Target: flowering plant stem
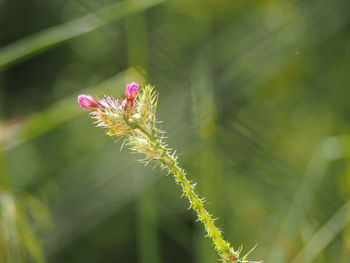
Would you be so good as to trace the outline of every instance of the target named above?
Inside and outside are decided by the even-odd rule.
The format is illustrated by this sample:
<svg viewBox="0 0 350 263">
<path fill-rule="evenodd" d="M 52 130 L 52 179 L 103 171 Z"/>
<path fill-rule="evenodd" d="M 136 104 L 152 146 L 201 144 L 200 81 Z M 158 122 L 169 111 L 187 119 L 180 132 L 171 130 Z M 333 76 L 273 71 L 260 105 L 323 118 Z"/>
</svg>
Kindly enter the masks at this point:
<svg viewBox="0 0 350 263">
<path fill-rule="evenodd" d="M 204 203 L 203 199 L 199 198 L 195 191 L 195 185 L 193 184 L 187 179 L 185 171 L 179 166 L 175 157 L 174 154 L 171 154 L 169 149 L 164 146 L 161 141 L 157 140 L 155 136 L 150 135 L 143 131 L 141 127 L 136 126 L 136 132 L 141 136 L 145 138 L 154 144 L 158 151 L 162 152 L 161 157 L 157 160 L 162 167 L 167 169 L 169 174 L 171 174 L 174 176 L 175 180 L 181 187 L 184 195 L 189 201 L 191 205 L 190 208 L 194 210 L 198 216 L 198 220 L 202 222 L 207 232 L 209 237 L 211 237 L 213 242 L 216 249 L 220 254 L 222 258 L 227 258 L 228 260 L 236 258 L 231 254 L 232 250 L 229 243 L 224 240 L 222 236 L 221 231 L 215 226 L 214 221 L 211 216 L 208 212 L 204 207 Z"/>
<path fill-rule="evenodd" d="M 113 136 L 125 136 L 126 143 L 133 152 L 140 153 L 146 156 L 141 161 L 147 164 L 152 161 L 161 166 L 162 169 L 166 169 L 168 173 L 173 175 L 177 183 L 181 186 L 183 194 L 190 202 L 190 208 L 196 212 L 198 218 L 203 224 L 208 236 L 211 238 L 215 248 L 219 255 L 222 262 L 255 262 L 253 261 L 247 261 L 246 257 L 251 253 L 254 248 L 248 252 L 245 256 L 240 257 L 241 247 L 236 251 L 231 247 L 230 243 L 224 240 L 221 232 L 216 226 L 212 217 L 204 207 L 204 200 L 200 198 L 195 191 L 195 185 L 188 180 L 185 172 L 178 164 L 175 152 L 170 149 L 163 141 L 163 132 L 157 128 L 157 123 L 155 115 L 157 104 L 158 95 L 154 92 L 153 87 L 147 85 L 139 92 L 137 83 L 132 83 L 127 85 L 125 93 L 126 97 L 124 100 L 119 99 L 117 100 L 105 96 L 103 100 L 98 100 L 88 95 L 79 95 L 78 100 L 79 105 L 86 109 L 92 110 L 91 116 L 97 120 L 97 126 L 101 126 L 107 128 L 107 134 Z"/>
</svg>

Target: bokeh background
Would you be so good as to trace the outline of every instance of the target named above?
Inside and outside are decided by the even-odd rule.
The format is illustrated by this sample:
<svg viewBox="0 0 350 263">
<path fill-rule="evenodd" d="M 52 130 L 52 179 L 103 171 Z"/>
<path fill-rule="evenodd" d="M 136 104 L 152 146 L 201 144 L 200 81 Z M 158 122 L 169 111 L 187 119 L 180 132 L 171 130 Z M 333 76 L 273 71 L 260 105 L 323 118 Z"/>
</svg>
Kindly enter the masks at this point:
<svg viewBox="0 0 350 263">
<path fill-rule="evenodd" d="M 208 210 L 212 212 L 225 236 L 236 248 L 243 243 L 245 251 L 258 244 L 251 258 L 270 263 L 350 262 L 350 28 L 350 2 L 346 0 L 294 0 L 290 1 L 194 0 L 102 0 L 0 0 L 0 262 L 11 263 L 34 262 L 72 263 L 123 262 L 141 263 L 184 262 L 217 263 L 217 257 L 200 224 L 195 223 L 195 217 L 174 181 L 158 169 L 136 163 L 139 156 L 129 154 L 127 149 L 120 150 L 121 144 L 94 127 L 86 112 L 75 102 L 78 94 L 122 96 L 125 84 L 132 81 L 154 84 L 160 95 L 158 116 L 167 132 L 169 144 L 178 150 L 179 160 L 197 185 L 200 195 L 206 197 Z"/>
</svg>

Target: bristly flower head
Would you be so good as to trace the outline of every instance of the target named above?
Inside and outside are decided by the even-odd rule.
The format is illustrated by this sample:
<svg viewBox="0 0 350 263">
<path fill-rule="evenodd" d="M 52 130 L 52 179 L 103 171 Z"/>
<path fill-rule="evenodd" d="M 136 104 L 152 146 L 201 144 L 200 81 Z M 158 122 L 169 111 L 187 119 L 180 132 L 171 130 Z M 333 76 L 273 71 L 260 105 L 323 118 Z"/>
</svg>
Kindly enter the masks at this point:
<svg viewBox="0 0 350 263">
<path fill-rule="evenodd" d="M 115 99 L 111 97 L 105 96 L 99 100 L 89 95 L 82 94 L 78 98 L 78 102 L 80 106 L 86 109 L 92 110 L 91 116 L 96 120 L 97 126 L 101 127 L 105 127 L 107 130 L 107 134 L 110 135 L 120 136 L 128 134 L 131 132 L 130 123 L 135 122 L 133 116 L 138 112 L 138 108 L 143 106 L 146 102 L 142 101 L 135 102 L 138 96 L 138 92 L 139 84 L 133 82 L 126 85 L 125 92 L 125 99 Z"/>
<path fill-rule="evenodd" d="M 89 95 L 82 94 L 78 96 L 78 100 L 77 100 L 80 106 L 80 107 L 91 110 L 95 110 L 101 107 L 102 105 L 91 96 Z"/>
</svg>

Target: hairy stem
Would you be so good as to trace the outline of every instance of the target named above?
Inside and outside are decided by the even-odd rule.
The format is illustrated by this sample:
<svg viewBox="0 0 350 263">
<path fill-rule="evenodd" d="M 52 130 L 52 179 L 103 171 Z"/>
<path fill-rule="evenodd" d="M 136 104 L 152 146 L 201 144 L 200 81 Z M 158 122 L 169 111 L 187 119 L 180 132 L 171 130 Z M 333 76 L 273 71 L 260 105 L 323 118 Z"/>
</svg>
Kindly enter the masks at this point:
<svg viewBox="0 0 350 263">
<path fill-rule="evenodd" d="M 182 188 L 183 193 L 189 201 L 191 205 L 190 207 L 197 213 L 198 220 L 202 222 L 209 236 L 212 240 L 216 249 L 222 256 L 227 257 L 231 252 L 229 243 L 223 239 L 221 231 L 215 226 L 214 221 L 212 217 L 204 207 L 203 199 L 199 198 L 195 191 L 195 185 L 190 182 L 186 177 L 186 173 L 183 169 L 179 167 L 175 159 L 167 152 L 165 156 L 161 160 L 162 163 L 166 165 L 170 173 L 172 173 L 176 181 Z"/>
<path fill-rule="evenodd" d="M 141 136 L 149 141 L 155 149 L 156 152 L 162 153 L 157 160 L 162 166 L 168 170 L 168 173 L 173 175 L 177 183 L 181 186 L 183 194 L 190 202 L 190 208 L 194 210 L 197 214 L 198 220 L 202 222 L 204 226 L 208 236 L 212 239 L 213 244 L 224 262 L 232 262 L 236 260 L 238 255 L 236 255 L 235 251 L 231 247 L 230 243 L 224 240 L 221 232 L 216 226 L 212 217 L 209 213 L 204 207 L 204 200 L 200 198 L 195 191 L 195 184 L 193 184 L 187 179 L 185 171 L 179 166 L 176 159 L 174 155 L 170 154 L 170 152 L 167 148 L 160 140 L 156 139 L 156 136 L 150 134 L 140 127 L 138 127 L 137 133 Z"/>
</svg>

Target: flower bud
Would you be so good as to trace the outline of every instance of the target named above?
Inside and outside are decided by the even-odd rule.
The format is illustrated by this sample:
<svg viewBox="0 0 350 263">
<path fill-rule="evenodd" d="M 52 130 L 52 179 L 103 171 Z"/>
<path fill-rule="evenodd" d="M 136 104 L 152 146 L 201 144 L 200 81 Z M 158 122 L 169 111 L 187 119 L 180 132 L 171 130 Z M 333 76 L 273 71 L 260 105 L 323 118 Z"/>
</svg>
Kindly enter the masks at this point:
<svg viewBox="0 0 350 263">
<path fill-rule="evenodd" d="M 95 110 L 101 107 L 101 106 L 92 96 L 83 94 L 78 96 L 78 103 L 80 106 L 81 107 L 86 109 Z"/>
<path fill-rule="evenodd" d="M 129 84 L 127 84 L 125 91 L 126 99 L 129 101 L 133 101 L 138 94 L 138 92 L 139 84 L 134 82 L 133 82 Z"/>
</svg>

